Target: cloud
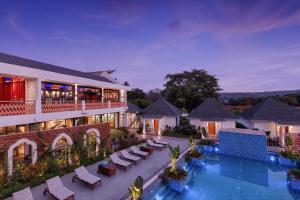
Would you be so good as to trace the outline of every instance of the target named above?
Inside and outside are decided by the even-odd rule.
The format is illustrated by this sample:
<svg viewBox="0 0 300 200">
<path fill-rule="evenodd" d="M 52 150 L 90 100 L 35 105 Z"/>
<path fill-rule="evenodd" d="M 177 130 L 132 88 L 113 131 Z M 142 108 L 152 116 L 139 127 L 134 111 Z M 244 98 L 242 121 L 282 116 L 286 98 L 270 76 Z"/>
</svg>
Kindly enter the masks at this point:
<svg viewBox="0 0 300 200">
<path fill-rule="evenodd" d="M 79 44 L 86 45 L 91 44 L 96 40 L 99 38 L 87 36 L 80 36 L 76 37 L 74 33 L 72 34 L 66 31 L 56 31 L 50 35 L 49 38 L 50 39 L 66 42 L 72 44 Z"/>
<path fill-rule="evenodd" d="M 144 16 L 146 7 L 147 7 L 147 2 L 145 1 L 140 1 L 120 0 L 112 0 L 114 1 L 109 1 L 102 4 L 97 8 L 97 12 L 86 14 L 84 14 L 81 16 L 87 19 L 99 20 L 107 22 L 110 26 L 119 27 L 125 27 L 134 23 Z"/>
<path fill-rule="evenodd" d="M 174 4 L 175 15 L 175 19 L 168 24 L 168 30 L 176 34 L 180 34 L 184 33 L 192 36 L 200 33 L 201 32 L 211 32 L 217 34 L 230 34 L 234 33 L 241 34 L 246 34 L 270 30 L 278 28 L 296 25 L 300 25 L 300 1 L 293 0 L 289 1 L 282 0 L 276 1 L 261 0 L 245 1 L 235 1 L 221 0 L 219 1 L 190 1 L 186 2 L 180 1 Z"/>
<path fill-rule="evenodd" d="M 35 40 L 31 33 L 24 28 L 20 23 L 20 19 L 18 14 L 13 12 L 11 13 L 9 13 L 6 18 L 6 22 L 12 30 L 22 37 L 24 39 L 27 41 L 32 43 L 36 41 Z"/>
</svg>

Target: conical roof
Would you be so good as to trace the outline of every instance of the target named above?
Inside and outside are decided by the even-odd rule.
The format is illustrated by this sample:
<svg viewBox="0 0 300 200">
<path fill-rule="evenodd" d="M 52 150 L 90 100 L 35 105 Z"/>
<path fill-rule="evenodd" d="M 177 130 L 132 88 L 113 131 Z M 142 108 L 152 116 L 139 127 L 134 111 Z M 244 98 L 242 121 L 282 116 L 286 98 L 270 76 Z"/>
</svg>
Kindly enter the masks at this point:
<svg viewBox="0 0 300 200">
<path fill-rule="evenodd" d="M 155 117 L 160 118 L 166 116 L 172 116 L 176 117 L 184 113 L 179 109 L 173 105 L 169 103 L 169 102 L 162 98 L 161 98 L 159 99 L 144 109 L 143 115 L 144 117 L 155 118 Z"/>
<path fill-rule="evenodd" d="M 208 98 L 201 104 L 190 113 L 189 117 L 191 118 L 195 118 L 200 119 L 204 121 L 223 121 L 226 119 L 237 119 L 237 116 L 225 108 L 223 104 L 217 100 L 213 98 Z"/>
<path fill-rule="evenodd" d="M 268 99 L 245 111 L 242 115 L 243 118 L 250 120 L 259 120 L 272 121 L 279 124 L 290 125 L 300 125 L 300 111 L 293 107 L 276 99 L 272 98 L 268 98 Z"/>
<path fill-rule="evenodd" d="M 127 102 L 127 106 L 128 108 L 127 112 L 130 113 L 138 113 L 142 112 L 142 109 L 137 106 L 134 104 L 130 102 Z"/>
</svg>

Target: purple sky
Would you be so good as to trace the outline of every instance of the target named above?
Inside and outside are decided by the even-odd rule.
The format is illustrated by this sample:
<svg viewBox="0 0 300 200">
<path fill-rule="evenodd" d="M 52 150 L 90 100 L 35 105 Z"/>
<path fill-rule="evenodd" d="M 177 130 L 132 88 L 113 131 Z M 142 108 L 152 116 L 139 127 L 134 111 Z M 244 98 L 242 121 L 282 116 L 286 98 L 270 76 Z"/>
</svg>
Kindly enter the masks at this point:
<svg viewBox="0 0 300 200">
<path fill-rule="evenodd" d="M 122 0 L 116 1 L 62 1 L 58 0 L 46 1 L 25 1 L 1 0 L 0 5 L 0 51 L 6 53 L 25 57 L 84 71 L 92 71 L 113 68 L 117 68 L 116 76 L 121 81 L 128 80 L 133 87 L 139 87 L 147 90 L 163 86 L 164 78 L 167 73 L 173 73 L 194 68 L 204 69 L 219 79 L 221 87 L 227 92 L 234 91 L 254 91 L 300 89 L 300 0 L 252 0 L 248 2 L 244 0 L 235 0 L 214 1 L 210 0 L 146 1 L 139 0 L 133 1 Z"/>
</svg>

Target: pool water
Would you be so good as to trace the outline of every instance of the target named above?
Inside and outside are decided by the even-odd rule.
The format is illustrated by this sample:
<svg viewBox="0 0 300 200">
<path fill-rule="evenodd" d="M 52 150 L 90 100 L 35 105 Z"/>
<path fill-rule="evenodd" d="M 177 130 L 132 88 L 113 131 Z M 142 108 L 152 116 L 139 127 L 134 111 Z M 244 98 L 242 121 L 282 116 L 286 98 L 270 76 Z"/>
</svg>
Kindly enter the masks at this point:
<svg viewBox="0 0 300 200">
<path fill-rule="evenodd" d="M 182 193 L 177 193 L 160 183 L 152 186 L 148 192 L 147 190 L 143 200 L 285 200 L 300 199 L 300 194 L 289 190 L 287 186 L 287 168 L 282 167 L 277 164 L 273 164 L 266 162 L 255 161 L 233 157 L 214 154 L 207 154 L 203 166 L 199 167 L 193 166 L 186 163 L 182 163 L 182 167 L 189 172 L 188 180 L 184 190 Z"/>
</svg>

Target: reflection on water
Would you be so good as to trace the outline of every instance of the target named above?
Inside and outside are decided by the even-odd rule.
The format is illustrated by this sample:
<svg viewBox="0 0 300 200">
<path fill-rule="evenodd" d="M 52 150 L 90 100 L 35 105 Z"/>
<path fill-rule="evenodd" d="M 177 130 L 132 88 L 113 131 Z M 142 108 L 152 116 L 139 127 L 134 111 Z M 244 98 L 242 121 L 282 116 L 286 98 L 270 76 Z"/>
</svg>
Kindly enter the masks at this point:
<svg viewBox="0 0 300 200">
<path fill-rule="evenodd" d="M 192 166 L 185 163 L 183 165 L 185 169 L 189 171 L 189 179 L 184 191 L 180 194 L 173 191 L 160 183 L 154 186 L 145 196 L 144 200 L 171 200 L 175 199 L 180 200 L 191 200 L 195 199 L 204 200 L 208 199 L 211 200 L 241 200 L 293 200 L 300 199 L 300 195 L 288 189 L 287 184 L 287 170 L 277 165 L 270 165 L 266 162 L 261 162 L 233 157 L 225 156 L 221 156 L 214 154 L 210 154 L 206 156 L 205 164 L 201 167 Z"/>
</svg>

